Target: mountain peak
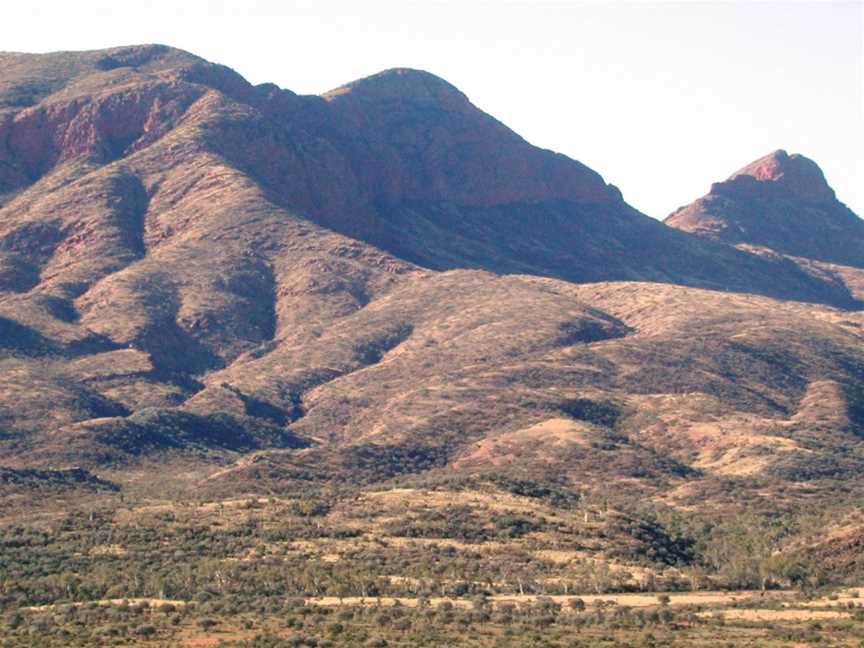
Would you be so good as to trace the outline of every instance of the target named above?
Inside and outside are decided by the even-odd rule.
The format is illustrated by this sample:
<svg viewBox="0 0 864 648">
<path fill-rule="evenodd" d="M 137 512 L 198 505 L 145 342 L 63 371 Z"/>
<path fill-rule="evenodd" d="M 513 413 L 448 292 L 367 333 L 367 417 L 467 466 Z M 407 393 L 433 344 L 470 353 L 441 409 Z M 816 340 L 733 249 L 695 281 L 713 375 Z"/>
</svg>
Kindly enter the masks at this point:
<svg viewBox="0 0 864 648">
<path fill-rule="evenodd" d="M 864 222 L 837 199 L 818 165 L 810 159 L 800 154 L 789 154 L 781 148 L 743 167 L 724 181 L 712 184 L 709 194 L 673 213 L 665 220 L 666 224 L 688 232 L 734 244 L 746 244 L 772 249 L 783 254 L 856 267 L 864 267 Z"/>
<path fill-rule="evenodd" d="M 800 154 L 788 154 L 784 149 L 779 149 L 752 162 L 736 172 L 725 182 L 712 185 L 711 194 L 760 195 L 768 195 L 791 198 L 808 202 L 821 203 L 834 201 L 836 197 L 834 192 L 828 184 L 820 167 L 812 160 Z"/>
<path fill-rule="evenodd" d="M 464 93 L 448 82 L 426 71 L 408 68 L 392 68 L 341 86 L 322 95 L 328 116 L 324 121 L 340 140 L 353 142 L 352 156 L 366 176 L 362 186 L 379 191 L 373 202 L 379 206 L 419 200 L 486 207 L 528 201 L 566 200 L 619 205 L 622 201 L 620 192 L 607 186 L 600 175 L 575 160 L 533 146 L 493 117 L 472 104 Z M 356 202 L 351 211 L 357 213 Z"/>
<path fill-rule="evenodd" d="M 370 101 L 409 101 L 415 103 L 433 105 L 459 110 L 469 109 L 471 105 L 466 96 L 453 85 L 441 78 L 427 71 L 409 68 L 392 68 L 349 83 L 327 92 L 322 95 L 325 100 L 332 101 L 349 96 L 353 99 L 360 99 Z"/>
<path fill-rule="evenodd" d="M 782 149 L 778 149 L 750 163 L 737 171 L 730 176 L 729 180 L 746 175 L 761 181 L 772 181 L 776 180 L 783 175 L 788 167 L 793 164 L 792 159 L 786 151 Z M 799 158 L 803 156 L 797 155 L 793 156 Z"/>
<path fill-rule="evenodd" d="M 180 64 L 201 63 L 206 61 L 184 50 L 156 43 L 122 46 L 104 50 L 98 50 L 88 53 L 96 57 L 95 63 L 96 67 L 102 70 L 108 70 L 123 67 L 145 68 L 155 66 L 175 66 Z"/>
</svg>

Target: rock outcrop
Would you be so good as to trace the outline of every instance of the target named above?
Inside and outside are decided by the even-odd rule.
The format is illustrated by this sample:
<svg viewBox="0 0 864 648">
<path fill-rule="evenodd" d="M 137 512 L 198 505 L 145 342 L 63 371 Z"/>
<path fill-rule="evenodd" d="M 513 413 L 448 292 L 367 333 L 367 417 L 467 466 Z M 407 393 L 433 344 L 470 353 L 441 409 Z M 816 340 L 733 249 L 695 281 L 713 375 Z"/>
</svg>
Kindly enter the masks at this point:
<svg viewBox="0 0 864 648">
<path fill-rule="evenodd" d="M 788 155 L 784 150 L 778 150 L 744 167 L 725 181 L 712 184 L 709 193 L 692 204 L 681 208 L 666 218 L 666 224 L 681 230 L 720 241 L 768 248 L 779 253 L 821 261 L 864 268 L 864 221 L 839 201 L 816 163 L 800 154 Z"/>
</svg>

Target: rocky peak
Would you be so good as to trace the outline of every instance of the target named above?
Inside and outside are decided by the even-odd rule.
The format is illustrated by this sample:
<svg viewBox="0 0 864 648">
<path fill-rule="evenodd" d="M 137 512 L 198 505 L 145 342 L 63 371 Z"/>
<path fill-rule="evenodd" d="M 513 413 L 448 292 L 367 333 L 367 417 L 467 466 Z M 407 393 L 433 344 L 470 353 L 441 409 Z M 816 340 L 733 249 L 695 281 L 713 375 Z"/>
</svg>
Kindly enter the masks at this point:
<svg viewBox="0 0 864 648">
<path fill-rule="evenodd" d="M 711 194 L 776 197 L 781 198 L 785 197 L 812 203 L 825 203 L 834 201 L 836 197 L 834 192 L 828 184 L 820 168 L 815 162 L 800 154 L 789 155 L 786 151 L 780 149 L 754 161 L 733 174 L 726 182 L 712 184 Z"/>
<path fill-rule="evenodd" d="M 735 244 L 745 244 L 799 257 L 857 267 L 864 267 L 864 222 L 837 199 L 818 165 L 807 157 L 777 150 L 749 164 L 733 174 L 725 181 L 712 184 L 709 194 L 671 214 L 665 221 L 667 225 L 695 234 Z"/>
</svg>

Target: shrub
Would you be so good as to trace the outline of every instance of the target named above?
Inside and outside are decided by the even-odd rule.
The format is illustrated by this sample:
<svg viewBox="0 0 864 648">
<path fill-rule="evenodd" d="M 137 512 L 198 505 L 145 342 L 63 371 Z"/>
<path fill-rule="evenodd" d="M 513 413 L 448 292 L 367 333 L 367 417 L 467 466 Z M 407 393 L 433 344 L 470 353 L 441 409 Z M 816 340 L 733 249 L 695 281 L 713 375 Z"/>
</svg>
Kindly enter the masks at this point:
<svg viewBox="0 0 864 648">
<path fill-rule="evenodd" d="M 586 606 L 584 600 L 580 598 L 575 598 L 570 600 L 568 604 L 571 609 L 576 612 L 581 612 L 585 610 Z"/>
<path fill-rule="evenodd" d="M 204 630 L 210 630 L 218 625 L 217 621 L 209 617 L 205 617 L 198 621 L 198 625 Z"/>
</svg>

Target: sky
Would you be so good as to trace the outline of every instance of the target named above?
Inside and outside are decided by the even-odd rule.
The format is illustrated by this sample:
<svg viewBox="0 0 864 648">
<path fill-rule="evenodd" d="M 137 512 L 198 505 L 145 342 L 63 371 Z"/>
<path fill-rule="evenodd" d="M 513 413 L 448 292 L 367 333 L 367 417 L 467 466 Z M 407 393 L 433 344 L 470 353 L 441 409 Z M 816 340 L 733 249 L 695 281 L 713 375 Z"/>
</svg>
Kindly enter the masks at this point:
<svg viewBox="0 0 864 648">
<path fill-rule="evenodd" d="M 170 44 L 234 69 L 254 83 L 270 82 L 303 94 L 316 94 L 387 68 L 410 67 L 428 70 L 456 85 L 477 105 L 538 146 L 559 151 L 590 166 L 621 189 L 627 202 L 658 219 L 707 192 L 710 186 L 756 158 L 780 148 L 815 159 L 842 201 L 864 217 L 864 2 L 708 2 L 468 0 L 437 1 L 233 0 L 41 1 L 37 3 L 16 2 L 3 7 L 0 50 L 35 52 L 90 49 L 141 43 Z"/>
</svg>

